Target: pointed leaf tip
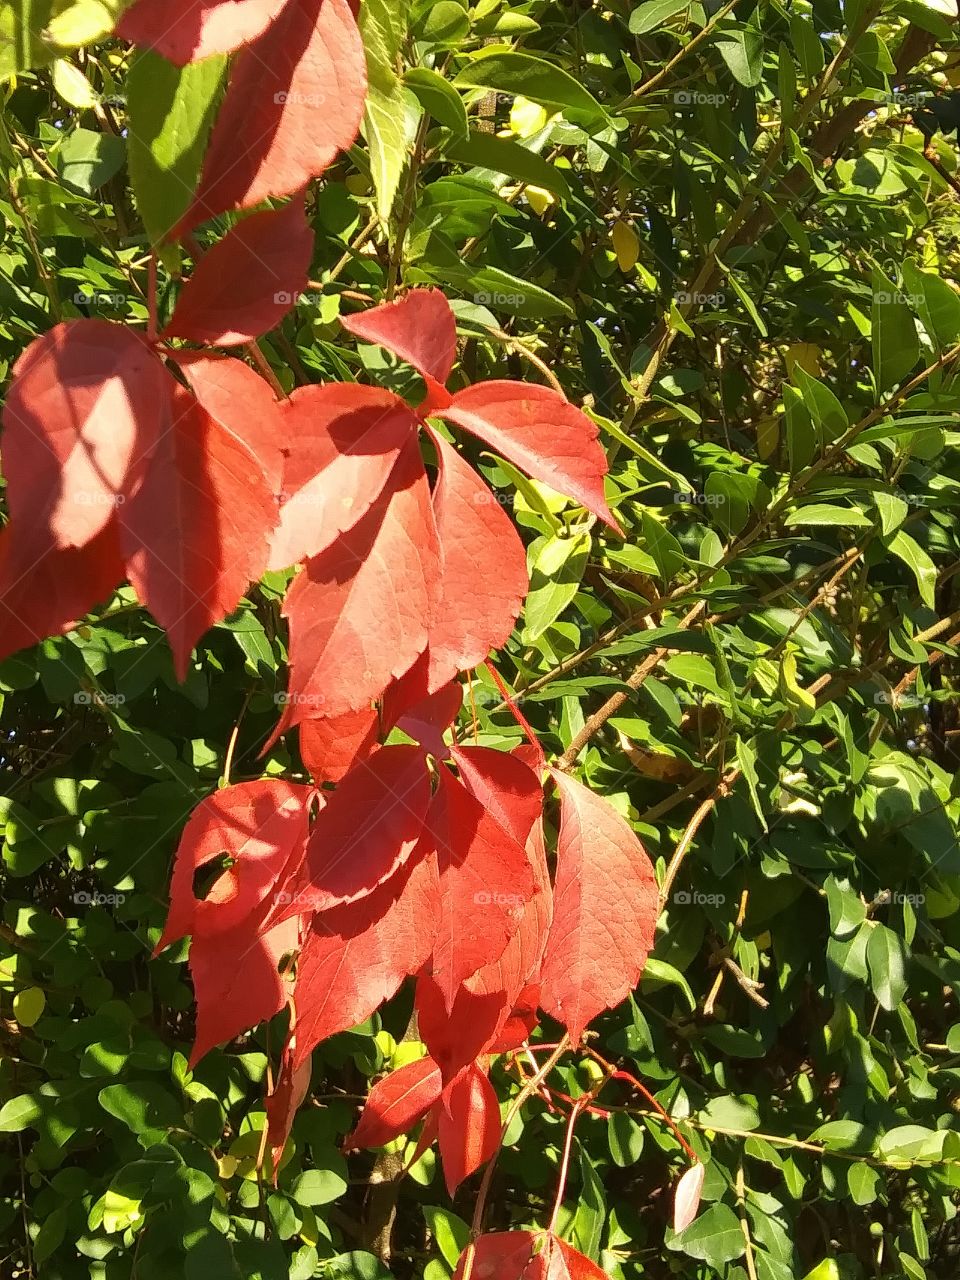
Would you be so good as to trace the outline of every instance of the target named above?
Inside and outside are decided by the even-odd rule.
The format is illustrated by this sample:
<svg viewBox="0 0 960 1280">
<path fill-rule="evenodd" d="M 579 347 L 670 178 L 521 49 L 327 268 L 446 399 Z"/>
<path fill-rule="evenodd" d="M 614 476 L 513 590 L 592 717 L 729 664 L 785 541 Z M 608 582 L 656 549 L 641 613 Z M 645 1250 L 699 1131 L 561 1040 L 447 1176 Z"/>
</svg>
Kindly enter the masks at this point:
<svg viewBox="0 0 960 1280">
<path fill-rule="evenodd" d="M 687 1169 L 677 1183 L 674 1199 L 674 1231 L 679 1233 L 691 1224 L 697 1216 L 705 1177 L 705 1166 L 699 1161 Z"/>
</svg>

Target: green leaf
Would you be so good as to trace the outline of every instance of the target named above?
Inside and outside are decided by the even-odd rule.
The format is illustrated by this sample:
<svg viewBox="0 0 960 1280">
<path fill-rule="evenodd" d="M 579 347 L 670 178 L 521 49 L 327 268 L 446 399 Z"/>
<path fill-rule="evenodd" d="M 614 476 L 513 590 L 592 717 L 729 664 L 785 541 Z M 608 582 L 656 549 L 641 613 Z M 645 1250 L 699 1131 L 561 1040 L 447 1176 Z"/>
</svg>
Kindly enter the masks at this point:
<svg viewBox="0 0 960 1280">
<path fill-rule="evenodd" d="M 634 1117 L 625 1112 L 611 1112 L 607 1122 L 607 1139 L 610 1152 L 615 1164 L 623 1169 L 636 1163 L 642 1153 L 646 1130 Z"/>
<path fill-rule="evenodd" d="M 875 1154 L 885 1160 L 902 1161 L 907 1163 L 939 1160 L 942 1156 L 943 1146 L 946 1135 L 943 1131 L 936 1131 L 917 1125 L 903 1125 L 891 1129 L 880 1138 L 875 1149 Z"/>
<path fill-rule="evenodd" d="M 607 1214 L 607 1208 L 603 1185 L 583 1143 L 578 1141 L 579 1168 L 581 1185 L 578 1204 L 570 1231 L 571 1243 L 590 1258 L 596 1258 L 599 1252 L 603 1229 Z"/>
<path fill-rule="evenodd" d="M 478 305 L 513 316 L 525 316 L 534 318 L 569 317 L 574 314 L 568 302 L 527 280 L 514 276 L 499 268 L 486 266 L 457 266 L 447 263 L 441 268 L 412 268 L 407 275 L 412 280 L 427 280 L 460 291 Z"/>
<path fill-rule="evenodd" d="M 390 215 L 407 158 L 407 106 L 410 96 L 396 68 L 399 52 L 407 31 L 410 7 L 409 0 L 365 0 L 360 8 L 359 23 L 367 62 L 368 88 L 365 105 L 364 132 L 368 146 L 371 175 L 376 193 L 378 214 L 385 220 Z"/>
<path fill-rule="evenodd" d="M 862 1162 L 851 1163 L 847 1171 L 847 1182 L 851 1197 L 856 1205 L 863 1207 L 876 1201 L 879 1190 L 880 1176 L 879 1171 L 873 1167 Z"/>
<path fill-rule="evenodd" d="M 762 76 L 764 47 L 762 33 L 755 28 L 746 26 L 732 34 L 731 38 L 717 41 L 716 47 L 734 78 L 744 87 L 753 87 L 759 84 Z"/>
<path fill-rule="evenodd" d="M 940 353 L 953 346 L 960 340 L 960 297 L 943 278 L 937 275 L 919 270 L 913 262 L 907 260 L 903 267 L 904 286 L 911 296 L 911 303 L 916 310 L 927 333 Z"/>
<path fill-rule="evenodd" d="M 516 95 L 558 111 L 571 111 L 595 119 L 604 119 L 606 114 L 602 106 L 581 83 L 560 66 L 528 53 L 497 51 L 479 53 L 456 77 L 453 86 L 485 88 Z"/>
<path fill-rule="evenodd" d="M 455 1267 L 462 1252 L 470 1239 L 470 1226 L 449 1209 L 425 1205 L 423 1211 L 433 1237 L 444 1259 L 451 1268 Z"/>
<path fill-rule="evenodd" d="M 885 392 L 901 382 L 917 363 L 920 352 L 915 320 L 902 292 L 879 272 L 875 270 L 871 318 L 874 373 L 879 393 Z"/>
<path fill-rule="evenodd" d="M 469 135 L 468 117 L 463 99 L 448 81 L 436 71 L 425 67 L 407 68 L 403 81 L 416 96 L 424 110 L 445 127 L 457 138 L 466 139 Z"/>
<path fill-rule="evenodd" d="M 909 507 L 905 500 L 894 494 L 879 490 L 873 494 L 873 501 L 881 520 L 881 536 L 887 537 L 896 531 L 906 519 L 909 513 Z"/>
<path fill-rule="evenodd" d="M 800 508 L 788 514 L 783 522 L 787 527 L 834 526 L 852 528 L 870 528 L 873 524 L 870 518 L 857 508 L 840 507 L 835 505 L 814 503 Z"/>
<path fill-rule="evenodd" d="M 160 1085 L 145 1081 L 132 1081 L 107 1086 L 98 1094 L 100 1104 L 108 1113 L 123 1122 L 132 1132 L 139 1134 L 156 1129 L 166 1129 L 176 1126 L 182 1120 L 182 1113 L 174 1098 Z"/>
<path fill-rule="evenodd" d="M 64 182 L 88 195 L 100 188 L 119 172 L 123 165 L 126 155 L 126 144 L 124 139 L 111 133 L 103 133 L 77 127 L 65 138 L 56 155 L 57 167 Z"/>
<path fill-rule="evenodd" d="M 669 984 L 676 985 L 682 992 L 691 1010 L 697 1008 L 697 1001 L 686 979 L 681 972 L 672 965 L 657 957 L 650 955 L 647 959 L 641 979 L 642 986 L 655 990 L 658 984 Z"/>
<path fill-rule="evenodd" d="M 0 1132 L 20 1132 L 32 1125 L 44 1114 L 44 1107 L 35 1095 L 25 1094 L 13 1098 L 6 1102 L 0 1110 Z"/>
<path fill-rule="evenodd" d="M 545 632 L 573 600 L 579 589 L 590 551 L 592 539 L 589 533 L 582 533 L 571 537 L 550 537 L 540 544 L 530 567 L 530 588 L 524 607 L 524 625 L 522 643 L 531 644 Z"/>
<path fill-rule="evenodd" d="M 294 1200 L 301 1205 L 314 1206 L 326 1204 L 338 1199 L 346 1189 L 345 1165 L 341 1162 L 342 1169 L 324 1168 L 312 1168 L 300 1174 L 293 1185 L 290 1193 Z"/>
<path fill-rule="evenodd" d="M 751 1131 L 760 1128 L 760 1116 L 754 1103 L 729 1095 L 713 1098 L 699 1114 L 699 1121 L 705 1128 L 720 1128 Z"/>
<path fill-rule="evenodd" d="M 31 1028 L 38 1022 L 44 1010 L 46 1003 L 46 996 L 41 987 L 30 987 L 19 992 L 14 996 L 13 1005 L 14 1016 L 21 1027 Z"/>
<path fill-rule="evenodd" d="M 825 62 L 824 47 L 810 18 L 796 13 L 791 13 L 789 21 L 790 35 L 804 78 L 810 81 L 817 79 L 823 69 Z"/>
<path fill-rule="evenodd" d="M 873 991 L 882 1007 L 889 1011 L 895 1010 L 901 1002 L 907 989 L 907 952 L 902 939 L 884 924 L 874 923 L 870 931 L 867 943 L 866 956 Z"/>
<path fill-rule="evenodd" d="M 733 1261 L 742 1256 L 745 1246 L 744 1236 L 738 1218 L 730 1207 L 722 1203 L 712 1205 L 699 1215 L 689 1227 L 679 1234 L 669 1232 L 666 1241 L 667 1248 L 675 1252 L 683 1252 L 688 1256 L 707 1263 L 711 1267 L 719 1269 L 726 1263 Z"/>
<path fill-rule="evenodd" d="M 793 378 L 799 389 L 812 420 L 818 429 L 822 440 L 831 441 L 842 435 L 849 426 L 848 416 L 836 395 L 823 383 L 812 376 L 798 364 L 794 365 Z"/>
<path fill-rule="evenodd" d="M 128 144 L 130 178 L 138 208 L 152 244 L 160 245 L 187 209 L 195 189 L 224 74 L 226 58 L 211 57 L 180 68 L 148 50 L 140 50 L 134 55 L 127 81 L 128 112 L 130 127 Z"/>
<path fill-rule="evenodd" d="M 8 0 L 0 6 L 0 77 L 8 77 L 30 68 L 44 66 L 60 56 L 62 52 L 97 40 L 112 31 L 119 15 L 134 0 L 41 0 Z"/>
<path fill-rule="evenodd" d="M 927 552 L 909 535 L 901 530 L 887 543 L 887 549 L 904 562 L 915 576 L 921 599 L 931 609 L 935 609 L 935 589 L 937 578 L 937 569 Z"/>
<path fill-rule="evenodd" d="M 322 1275 L 339 1280 L 393 1280 L 392 1272 L 387 1269 L 374 1254 L 356 1251 L 351 1253 L 341 1254 L 324 1261 Z"/>
<path fill-rule="evenodd" d="M 471 130 L 467 141 L 455 140 L 444 148 L 447 158 L 461 164 L 479 167 L 546 190 L 565 200 L 570 198 L 570 189 L 566 179 L 560 170 L 528 147 L 517 142 L 478 130 Z"/>
<path fill-rule="evenodd" d="M 682 547 L 674 536 L 666 527 L 645 511 L 641 511 L 641 530 L 644 544 L 656 562 L 661 577 L 665 583 L 670 581 L 683 567 L 686 562 Z"/>
<path fill-rule="evenodd" d="M 783 390 L 786 436 L 790 470 L 793 475 L 810 464 L 816 453 L 818 438 L 811 414 L 799 391 L 785 383 Z"/>
<path fill-rule="evenodd" d="M 844 1150 L 869 1150 L 871 1143 L 871 1136 L 865 1126 L 851 1120 L 835 1120 L 823 1124 L 809 1135 L 809 1141 L 820 1143 L 831 1149 Z"/>
<path fill-rule="evenodd" d="M 671 17 L 689 8 L 689 0 L 649 0 L 632 9 L 629 20 L 629 29 L 632 35 L 643 35 L 666 24 Z"/>
<path fill-rule="evenodd" d="M 464 7 L 455 0 L 439 0 L 438 3 L 428 4 L 419 14 L 414 24 L 414 32 L 417 38 L 434 45 L 451 45 L 463 39 L 470 28 L 470 17 Z"/>
</svg>

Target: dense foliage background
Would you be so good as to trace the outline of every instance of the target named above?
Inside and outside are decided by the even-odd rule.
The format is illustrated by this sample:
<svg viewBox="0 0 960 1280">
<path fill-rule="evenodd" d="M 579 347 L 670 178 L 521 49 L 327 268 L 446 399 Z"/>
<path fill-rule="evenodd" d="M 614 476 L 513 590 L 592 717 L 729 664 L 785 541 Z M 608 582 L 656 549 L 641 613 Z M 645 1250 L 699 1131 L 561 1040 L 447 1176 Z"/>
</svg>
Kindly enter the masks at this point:
<svg viewBox="0 0 960 1280">
<path fill-rule="evenodd" d="M 960 719 L 957 714 L 960 297 L 958 293 L 957 46 L 953 16 L 921 3 L 581 3 L 366 0 L 360 12 L 373 84 L 364 138 L 309 193 L 316 244 L 311 290 L 261 348 L 282 385 L 374 377 L 405 391 L 407 374 L 339 328 L 337 314 L 416 282 L 442 285 L 458 313 L 463 380 L 500 375 L 557 383 L 596 418 L 612 462 L 608 496 L 629 534 L 623 542 L 489 454 L 474 453 L 528 542 L 534 589 L 499 667 L 543 741 L 628 814 L 658 867 L 665 893 L 657 947 L 634 998 L 598 1025 L 595 1048 L 640 1075 L 708 1163 L 702 1215 L 678 1237 L 670 1229 L 669 1189 L 684 1166 L 676 1140 L 627 1087 L 607 1086 L 610 1116 L 580 1119 L 560 1230 L 611 1275 L 767 1280 L 955 1276 L 959 1257 Z M 299 772 L 287 746 L 257 758 L 278 717 L 284 685 L 283 575 L 268 575 L 236 615 L 204 637 L 185 684 L 176 683 L 166 640 L 124 588 L 80 628 L 2 663 L 3 849 L 0 1274 L 47 1279 L 450 1276 L 471 1217 L 476 1179 L 449 1202 L 431 1153 L 397 1182 L 398 1151 L 344 1158 L 339 1148 L 373 1077 L 419 1053 L 405 992 L 374 1021 L 323 1045 L 275 1187 L 257 1172 L 265 1086 L 282 1037 L 268 1026 L 186 1068 L 193 1021 L 185 942 L 150 960 L 165 915 L 170 858 L 187 812 L 222 779 Z M 56 319 L 88 315 L 145 323 L 149 229 L 165 222 L 192 188 L 224 65 L 219 58 L 179 71 L 110 37 L 120 0 L 23 0 L 0 7 L 0 61 L 5 107 L 0 139 L 0 373 Z M 488 1203 L 490 1229 L 542 1222 L 552 1197 L 564 1134 L 561 1118 L 535 1099 L 512 1126 Z M 462 712 L 462 734 L 501 747 L 521 732 L 481 669 Z M 593 1083 L 594 1063 L 571 1054 L 555 1079 L 573 1097 Z M 523 1061 L 500 1060 L 493 1077 L 505 1106 L 520 1087 Z M 181 263 L 166 250 L 159 276 L 164 307 Z"/>
</svg>

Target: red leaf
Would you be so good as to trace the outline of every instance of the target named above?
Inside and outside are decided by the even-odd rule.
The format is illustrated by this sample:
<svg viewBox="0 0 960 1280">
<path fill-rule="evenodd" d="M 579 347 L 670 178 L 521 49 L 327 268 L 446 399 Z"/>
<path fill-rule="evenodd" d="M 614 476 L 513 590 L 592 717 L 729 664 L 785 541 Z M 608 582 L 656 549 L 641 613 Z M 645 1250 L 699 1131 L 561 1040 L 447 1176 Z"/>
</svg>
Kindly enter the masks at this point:
<svg viewBox="0 0 960 1280">
<path fill-rule="evenodd" d="M 303 719 L 320 714 L 336 716 L 365 707 L 379 697 L 391 679 L 406 672 L 425 649 L 436 596 L 438 569 L 437 543 L 426 476 L 415 439 L 403 450 L 385 491 L 362 519 L 325 551 L 309 560 L 288 591 L 283 611 L 290 623 L 289 698 L 277 734 Z"/>
<path fill-rule="evenodd" d="M 457 989 L 451 1010 L 447 1011 L 442 993 L 435 980 L 426 972 L 418 977 L 416 988 L 417 1031 L 440 1069 L 444 1083 L 448 1082 L 485 1051 L 508 1012 L 505 992 L 498 991 L 487 994 L 475 994 L 469 979 Z"/>
<path fill-rule="evenodd" d="M 210 416 L 229 434 L 233 436 L 254 455 L 272 491 L 277 494 L 281 488 L 286 446 L 290 440 L 281 411 L 281 405 L 269 384 L 238 358 L 184 351 L 166 352 L 185 376 L 195 397 Z"/>
<path fill-rule="evenodd" d="M 461 1183 L 494 1155 L 498 1149 L 502 1126 L 497 1096 L 485 1074 L 472 1063 L 444 1091 L 439 1116 L 439 1143 L 445 1180 L 449 1195 L 453 1196 Z"/>
<path fill-rule="evenodd" d="M 290 0 L 264 35 L 237 55 L 206 153 L 199 188 L 192 205 L 177 228 L 177 235 L 225 210 L 251 207 L 269 198 L 291 195 L 323 172 L 331 162 L 354 142 L 362 118 L 367 79 L 365 57 L 353 12 L 347 0 Z"/>
<path fill-rule="evenodd" d="M 268 538 L 276 520 L 276 503 L 254 455 L 215 421 L 193 397 L 170 379 L 170 425 L 154 448 L 144 480 L 129 502 L 120 507 L 118 517 L 129 578 L 141 601 L 167 631 L 179 677 L 184 677 L 192 648 L 203 632 L 233 611 L 251 581 L 259 579 L 266 565 Z"/>
<path fill-rule="evenodd" d="M 695 1220 L 698 1211 L 705 1178 L 705 1166 L 698 1161 L 684 1172 L 677 1184 L 674 1197 L 674 1215 L 673 1228 L 676 1233 L 681 1232 Z"/>
<path fill-rule="evenodd" d="M 183 831 L 176 853 L 170 892 L 171 902 L 165 928 L 153 954 L 188 934 L 211 934 L 236 927 L 262 903 L 294 852 L 304 847 L 308 831 L 308 807 L 314 789 L 275 778 L 231 785 L 204 798 L 193 811 Z M 205 899 L 194 897 L 194 878 L 198 869 L 223 853 L 235 860 L 213 885 Z"/>
<path fill-rule="evenodd" d="M 512 381 L 486 381 L 456 392 L 449 406 L 436 412 L 477 436 L 503 456 L 536 479 L 569 496 L 605 521 L 615 532 L 623 533 L 605 501 L 603 479 L 608 469 L 607 458 L 597 438 L 598 428 L 583 412 L 551 388 Z"/>
<path fill-rule="evenodd" d="M 635 833 L 609 802 L 577 781 L 554 771 L 552 775 L 560 793 L 561 812 L 554 897 L 554 913 L 541 974 L 541 1007 L 567 1027 L 573 1043 L 577 1043 L 584 1028 L 597 1014 L 620 1003 L 636 985 L 653 944 L 658 911 L 658 888 L 652 867 Z"/>
<path fill-rule="evenodd" d="M 477 1241 L 473 1259 L 472 1280 L 542 1280 L 543 1264 L 541 1256 L 533 1254 L 540 1238 L 539 1233 L 523 1231 L 511 1231 L 480 1236 Z M 466 1253 L 459 1261 L 453 1280 L 463 1280 Z"/>
<path fill-rule="evenodd" d="M 437 689 L 460 671 L 469 670 L 484 660 L 491 649 L 501 647 L 510 636 L 529 585 L 525 549 L 512 524 L 483 480 L 438 433 L 430 432 L 441 464 L 432 499 L 444 564 L 441 599 L 430 635 L 430 689 Z"/>
<path fill-rule="evenodd" d="M 519 927 L 499 958 L 486 965 L 475 975 L 467 980 L 468 987 L 477 994 L 503 992 L 505 997 L 505 1015 L 495 1031 L 498 1036 L 502 1034 L 507 1021 L 513 1017 L 525 995 L 530 996 L 530 985 L 538 980 L 553 915 L 553 899 L 548 872 L 542 826 L 538 821 L 531 832 L 525 847 L 533 870 L 536 892 L 524 908 Z M 521 1009 L 517 1016 L 522 1019 L 524 1015 Z"/>
<path fill-rule="evenodd" d="M 440 768 L 437 789 L 429 807 L 423 845 L 436 851 L 439 870 L 439 900 L 437 908 L 437 940 L 429 968 L 450 1011 L 458 988 L 467 977 L 498 958 L 519 926 L 524 904 L 534 893 L 533 872 L 522 847 L 445 768 Z"/>
<path fill-rule="evenodd" d="M 18 526 L 46 526 L 53 546 L 83 547 L 105 528 L 142 478 L 145 461 L 164 428 L 168 375 L 150 347 L 131 329 L 97 320 L 80 320 L 58 325 L 32 343 L 16 363 L 3 414 L 3 468 L 7 481 L 10 518 Z"/>
<path fill-rule="evenodd" d="M 162 336 L 177 337 L 208 345 L 230 346 L 246 343 L 276 327 L 306 288 L 313 249 L 313 234 L 305 215 L 304 197 L 301 193 L 280 210 L 256 213 L 244 219 L 200 259 L 177 300 L 174 313 Z"/>
<path fill-rule="evenodd" d="M 556 1236 L 549 1233 L 544 1233 L 544 1248 L 541 1255 L 544 1267 L 543 1280 L 608 1280 L 607 1274 L 590 1259 Z"/>
<path fill-rule="evenodd" d="M 268 1138 L 272 1156 L 273 1176 L 275 1185 L 283 1151 L 290 1134 L 295 1116 L 308 1091 L 312 1073 L 312 1064 L 307 1060 L 298 1067 L 293 1066 L 293 1038 L 285 1045 L 280 1068 L 273 1091 L 265 1098 Z"/>
<path fill-rule="evenodd" d="M 462 704 L 462 685 L 452 682 L 427 695 L 426 686 L 430 657 L 425 653 L 404 676 L 390 684 L 384 693 L 381 708 L 381 725 L 385 733 L 395 726 L 423 745 L 426 750 L 438 758 L 446 758 L 449 749 L 443 740 L 444 732 L 453 724 Z"/>
<path fill-rule="evenodd" d="M 536 1022 L 535 1013 L 539 988 L 531 983 L 538 977 L 552 914 L 552 898 L 541 822 L 537 821 L 530 832 L 526 848 L 537 890 L 525 905 L 517 932 L 510 938 L 501 956 L 468 977 L 456 992 L 450 1012 L 446 1011 L 442 995 L 433 979 L 423 974 L 416 985 L 419 1033 L 447 1080 L 476 1057 L 488 1052 L 503 1052 L 524 1041 Z M 492 792 L 478 792 L 481 803 L 496 816 L 487 796 Z M 507 758 L 483 748 L 473 750 Z"/>
<path fill-rule="evenodd" d="M 370 759 L 357 765 L 328 796 L 311 830 L 305 862 L 289 887 L 292 900 L 285 915 L 293 909 L 323 911 L 364 898 L 396 873 L 410 857 L 419 842 L 430 798 L 430 782 L 422 749 L 411 745 L 382 746 Z"/>
<path fill-rule="evenodd" d="M 329 383 L 296 388 L 281 408 L 286 439 L 293 444 L 285 465 L 280 521 L 272 541 L 270 567 L 279 570 L 327 549 L 341 533 L 357 524 L 381 494 L 403 447 L 415 437 L 417 426 L 413 412 L 392 392 L 356 384 Z"/>
<path fill-rule="evenodd" d="M 437 874 L 434 859 L 423 858 L 409 863 L 374 893 L 354 903 L 315 915 L 299 959 L 296 994 L 298 1016 L 296 1062 L 303 1062 L 319 1042 L 366 1019 L 385 1001 L 394 995 L 405 978 L 419 971 L 433 947 L 436 925 Z"/>
<path fill-rule="evenodd" d="M 49 636 L 70 631 L 77 621 L 110 595 L 123 579 L 124 569 L 115 523 L 110 523 L 83 548 L 60 550 L 49 547 L 46 532 L 38 524 L 17 522 L 7 526 L 0 534 L 0 660 Z"/>
<path fill-rule="evenodd" d="M 292 917 L 262 935 L 252 934 L 247 921 L 233 929 L 211 935 L 196 934 L 191 943 L 189 961 L 196 996 L 197 1012 L 195 1041 L 190 1060 L 191 1068 L 215 1045 L 228 1041 L 280 1011 L 286 1003 L 287 988 L 277 968 L 282 956 L 298 947 L 299 921 Z"/>
<path fill-rule="evenodd" d="M 299 736 L 301 758 L 316 782 L 338 782 L 356 765 L 368 759 L 377 746 L 379 724 L 376 710 L 371 707 L 337 717 L 305 720 L 300 723 Z"/>
<path fill-rule="evenodd" d="M 543 809 L 543 793 L 538 774 L 520 756 L 486 747 L 455 747 L 451 753 L 464 785 L 518 844 L 525 845 Z"/>
<path fill-rule="evenodd" d="M 370 1091 L 357 1127 L 344 1143 L 344 1150 L 381 1147 L 412 1128 L 439 1099 L 442 1089 L 439 1068 L 428 1055 L 391 1072 L 375 1084 Z"/>
<path fill-rule="evenodd" d="M 161 6 L 154 0 L 139 0 L 120 17 L 116 33 L 120 38 L 154 50 L 179 65 L 236 49 L 263 33 L 281 10 L 285 0 L 168 0 Z"/>
<path fill-rule="evenodd" d="M 538 1023 L 539 985 L 535 984 L 524 988 L 517 1003 L 503 1023 L 495 1040 L 489 1045 L 490 1054 L 508 1053 L 519 1047 L 527 1041 Z"/>
<path fill-rule="evenodd" d="M 341 322 L 347 330 L 365 342 L 382 346 L 416 369 L 425 377 L 444 385 L 456 359 L 456 326 L 454 314 L 444 294 L 439 289 L 414 289 L 395 301 L 384 303 L 360 313 L 341 317 Z"/>
</svg>

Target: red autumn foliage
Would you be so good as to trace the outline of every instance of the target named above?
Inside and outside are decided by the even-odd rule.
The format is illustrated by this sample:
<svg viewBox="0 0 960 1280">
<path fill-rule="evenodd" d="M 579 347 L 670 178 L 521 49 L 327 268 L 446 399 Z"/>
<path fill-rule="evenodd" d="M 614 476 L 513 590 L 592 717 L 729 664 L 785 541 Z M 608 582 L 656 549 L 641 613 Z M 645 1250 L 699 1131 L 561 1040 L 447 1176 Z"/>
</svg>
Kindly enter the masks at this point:
<svg viewBox="0 0 960 1280">
<path fill-rule="evenodd" d="M 267 1111 L 275 1167 L 307 1087 L 314 1046 L 369 1017 L 413 977 L 420 1030 L 430 1055 L 375 1084 L 350 1145 L 379 1146 L 424 1121 L 420 1145 L 438 1140 L 450 1194 L 497 1151 L 502 1130 L 490 1059 L 526 1043 L 542 1007 L 577 1043 L 590 1020 L 620 1002 L 636 983 L 653 940 L 658 895 L 652 869 L 633 831 L 607 802 L 561 772 L 548 775 L 559 797 L 560 827 L 555 855 L 548 848 L 541 748 L 503 753 L 450 741 L 463 694 L 459 679 L 509 639 L 528 588 L 524 543 L 482 477 L 428 417 L 464 431 L 618 530 L 603 491 L 607 464 L 592 421 L 554 389 L 505 380 L 447 389 L 457 356 L 455 316 L 441 291 L 423 288 L 343 320 L 355 338 L 381 346 L 422 374 L 426 394 L 415 408 L 388 390 L 355 384 L 303 386 L 284 399 L 246 362 L 211 348 L 246 344 L 278 323 L 308 280 L 313 245 L 303 191 L 356 136 L 363 109 L 366 63 L 348 0 L 139 0 L 123 16 L 119 33 L 179 63 L 230 51 L 235 55 L 194 198 L 177 235 L 222 212 L 293 195 L 286 206 L 247 215 L 195 264 L 159 337 L 153 300 L 148 334 L 94 319 L 55 326 L 18 360 L 3 416 L 2 448 L 11 523 L 0 540 L 0 657 L 71 626 L 127 579 L 168 635 L 181 678 L 204 631 L 224 619 L 267 568 L 297 566 L 282 609 L 289 626 L 289 691 L 275 737 L 299 725 L 301 753 L 314 785 L 269 778 L 225 787 L 200 803 L 183 831 L 174 865 L 169 916 L 158 950 L 188 935 L 198 1018 L 192 1061 L 288 1006 L 291 1028 Z M 473 1260 L 474 1276 L 581 1278 L 603 1274 L 552 1233 L 482 1237 Z M 232 860 L 202 898 L 195 895 L 196 871 L 225 854 Z M 413 742 L 383 745 L 396 724 Z M 685 1187 L 679 1214 L 688 1217 L 694 1197 Z M 437 465 L 423 462 L 421 432 Z"/>
</svg>

